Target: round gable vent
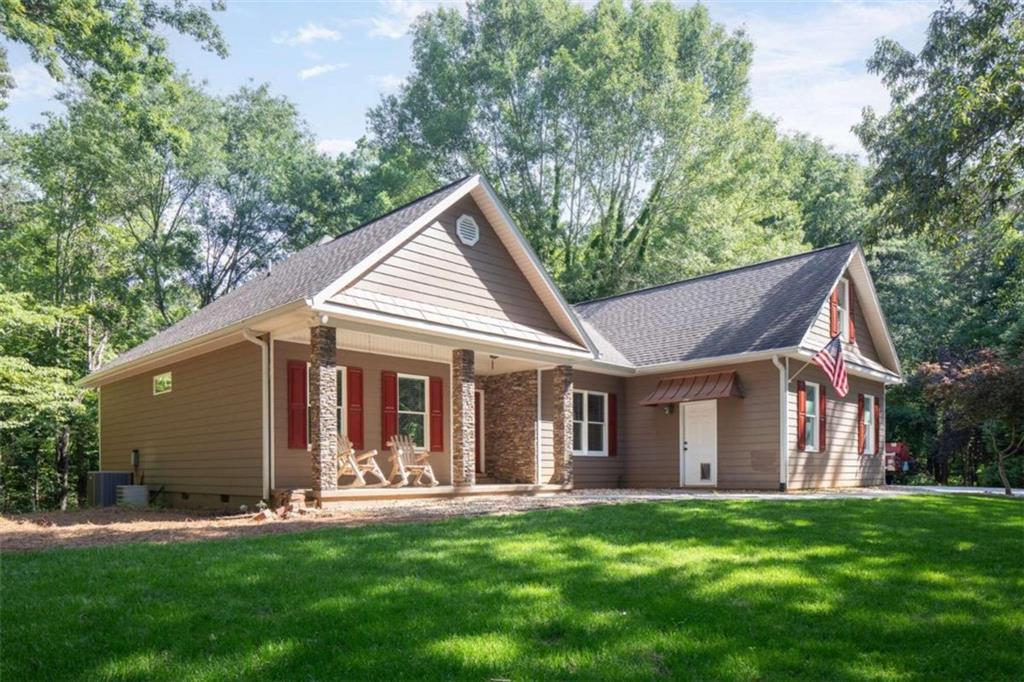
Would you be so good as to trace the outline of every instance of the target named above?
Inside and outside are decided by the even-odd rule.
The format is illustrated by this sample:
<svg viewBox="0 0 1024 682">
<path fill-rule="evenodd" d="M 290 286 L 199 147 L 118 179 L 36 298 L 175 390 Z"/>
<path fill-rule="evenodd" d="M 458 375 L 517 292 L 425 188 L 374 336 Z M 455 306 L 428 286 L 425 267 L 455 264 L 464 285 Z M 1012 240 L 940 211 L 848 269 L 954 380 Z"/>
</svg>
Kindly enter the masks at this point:
<svg viewBox="0 0 1024 682">
<path fill-rule="evenodd" d="M 461 242 L 469 246 L 473 246 L 478 242 L 480 234 L 479 226 L 472 216 L 463 214 L 456 220 L 456 233 Z"/>
</svg>

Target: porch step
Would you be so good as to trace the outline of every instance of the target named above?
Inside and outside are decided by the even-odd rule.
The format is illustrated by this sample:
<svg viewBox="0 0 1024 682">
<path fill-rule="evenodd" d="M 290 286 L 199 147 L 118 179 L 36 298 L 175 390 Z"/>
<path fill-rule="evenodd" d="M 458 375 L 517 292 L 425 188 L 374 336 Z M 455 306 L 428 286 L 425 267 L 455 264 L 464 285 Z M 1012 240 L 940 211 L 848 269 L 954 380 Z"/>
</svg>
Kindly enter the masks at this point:
<svg viewBox="0 0 1024 682">
<path fill-rule="evenodd" d="M 457 486 L 444 485 L 433 487 L 408 486 L 410 487 L 345 488 L 317 493 L 311 490 L 306 491 L 307 502 L 321 506 L 376 500 L 430 498 L 450 498 L 485 495 L 547 495 L 572 491 L 571 485 L 541 484 L 479 484 L 474 486 Z"/>
</svg>

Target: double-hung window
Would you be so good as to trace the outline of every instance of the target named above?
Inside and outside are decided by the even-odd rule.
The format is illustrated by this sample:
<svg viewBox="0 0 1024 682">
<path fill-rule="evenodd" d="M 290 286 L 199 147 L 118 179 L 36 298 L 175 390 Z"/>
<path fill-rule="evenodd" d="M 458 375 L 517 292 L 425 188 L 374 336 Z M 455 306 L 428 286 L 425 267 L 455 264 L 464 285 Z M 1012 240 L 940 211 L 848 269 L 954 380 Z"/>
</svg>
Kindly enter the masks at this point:
<svg viewBox="0 0 1024 682">
<path fill-rule="evenodd" d="M 820 449 L 820 422 L 818 413 L 820 408 L 819 395 L 820 388 L 818 384 L 810 382 L 806 382 L 805 387 L 805 408 L 804 431 L 804 439 L 806 451 L 815 452 Z"/>
<path fill-rule="evenodd" d="M 838 303 L 837 307 L 838 313 L 839 331 L 844 342 L 849 342 L 850 316 L 851 312 L 849 286 L 849 281 L 845 278 L 840 280 L 837 286 L 838 296 L 837 295 Z"/>
<path fill-rule="evenodd" d="M 876 452 L 875 433 L 875 414 L 874 412 L 876 397 L 872 395 L 864 395 L 863 423 L 864 439 L 864 454 L 872 455 Z"/>
<path fill-rule="evenodd" d="M 608 452 L 607 444 L 608 428 L 608 402 L 606 393 L 591 391 L 573 391 L 573 451 L 576 455 L 599 456 L 607 456 Z"/>
<path fill-rule="evenodd" d="M 346 370 L 344 366 L 336 369 L 337 393 L 336 418 L 337 424 L 337 434 L 346 434 L 345 424 L 347 391 Z M 306 402 L 307 408 L 307 443 L 312 444 L 312 407 L 309 392 L 312 383 L 311 378 L 311 368 L 310 363 L 307 363 L 307 397 Z"/>
<path fill-rule="evenodd" d="M 425 448 L 429 441 L 428 398 L 428 377 L 398 374 L 398 434 L 410 436 L 417 448 Z"/>
</svg>

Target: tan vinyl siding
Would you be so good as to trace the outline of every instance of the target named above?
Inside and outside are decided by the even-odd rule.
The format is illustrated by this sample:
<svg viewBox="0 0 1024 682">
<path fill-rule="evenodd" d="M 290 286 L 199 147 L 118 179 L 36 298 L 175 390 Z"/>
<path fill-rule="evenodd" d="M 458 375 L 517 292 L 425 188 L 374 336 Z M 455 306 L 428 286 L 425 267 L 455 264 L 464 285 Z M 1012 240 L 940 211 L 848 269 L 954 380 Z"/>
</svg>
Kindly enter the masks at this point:
<svg viewBox="0 0 1024 682">
<path fill-rule="evenodd" d="M 857 435 L 858 393 L 874 395 L 879 401 L 881 417 L 880 422 L 880 445 L 885 443 L 885 411 L 884 384 L 849 376 L 849 393 L 840 399 L 823 372 L 816 366 L 810 365 L 801 371 L 797 378 L 789 382 L 788 401 L 789 457 L 789 485 L 790 489 L 876 485 L 884 483 L 883 446 L 873 455 L 861 455 L 858 451 Z M 797 450 L 797 380 L 816 382 L 827 394 L 827 417 L 826 452 L 801 452 Z M 798 361 L 790 360 L 791 376 L 803 365 Z"/>
<path fill-rule="evenodd" d="M 852 344 L 844 343 L 848 358 L 855 361 L 858 356 L 864 357 L 877 363 L 884 364 L 880 358 L 873 339 L 868 327 L 858 290 L 851 279 L 849 283 L 852 301 L 852 310 L 856 333 L 856 342 Z M 827 297 L 807 335 L 804 346 L 809 349 L 816 351 L 822 348 L 831 339 L 830 332 L 830 306 Z"/>
<path fill-rule="evenodd" d="M 166 492 L 178 492 L 262 496 L 261 354 L 258 346 L 244 342 L 162 367 L 103 386 L 101 393 L 101 436 L 102 468 L 106 470 L 131 470 L 131 450 L 139 449 L 146 483 L 153 488 L 164 487 Z M 172 371 L 172 392 L 154 396 L 152 390 L 153 375 Z"/>
<path fill-rule="evenodd" d="M 744 394 L 743 398 L 726 398 L 718 401 L 718 487 L 723 489 L 738 488 L 777 489 L 779 481 L 779 438 L 778 371 L 770 361 L 708 368 L 691 374 L 705 374 L 736 370 Z M 621 423 L 629 434 L 628 444 L 622 453 L 624 457 L 626 484 L 631 487 L 680 487 L 679 450 L 679 406 L 666 415 L 663 408 L 642 406 L 640 402 L 657 386 L 658 380 L 664 376 L 679 376 L 673 373 L 665 375 L 642 376 L 626 379 L 626 404 L 620 408 Z"/>
<path fill-rule="evenodd" d="M 562 345 L 572 342 L 562 332 L 472 198 L 466 197 L 442 214 L 439 218 L 335 298 L 338 302 L 372 307 L 376 296 L 388 301 L 395 299 L 412 308 L 422 305 L 435 306 L 444 311 L 437 316 L 439 322 L 448 317 L 453 326 L 468 322 L 473 328 L 508 336 L 536 339 L 538 334 Z M 480 229 L 480 240 L 473 246 L 464 245 L 455 234 L 455 221 L 463 214 L 472 215 Z M 494 321 L 494 329 L 481 329 L 479 317 Z"/>
<path fill-rule="evenodd" d="M 389 451 L 381 444 L 381 372 L 386 371 L 430 377 L 441 377 L 443 384 L 445 433 L 443 453 L 431 453 L 431 463 L 440 483 L 447 484 L 451 479 L 450 447 L 451 431 L 450 368 L 449 364 L 344 350 L 339 350 L 337 357 L 338 364 L 363 369 L 364 437 L 364 449 L 378 449 L 377 461 L 386 474 L 390 473 Z M 311 455 L 307 450 L 289 449 L 287 427 L 287 364 L 289 360 L 309 361 L 309 348 L 307 344 L 277 341 L 274 348 L 275 488 L 308 488 L 311 484 Z"/>
<path fill-rule="evenodd" d="M 618 434 L 619 454 L 615 457 L 583 456 L 574 457 L 574 488 L 609 488 L 620 487 L 624 470 L 623 455 L 627 441 L 623 420 L 624 414 L 625 384 L 623 378 L 575 370 L 573 374 L 573 388 L 580 390 L 590 390 L 616 394 L 619 406 Z M 552 424 L 554 397 L 553 372 L 549 370 L 542 372 L 541 384 L 542 388 L 540 437 L 541 449 L 541 483 L 552 483 L 554 474 Z"/>
</svg>

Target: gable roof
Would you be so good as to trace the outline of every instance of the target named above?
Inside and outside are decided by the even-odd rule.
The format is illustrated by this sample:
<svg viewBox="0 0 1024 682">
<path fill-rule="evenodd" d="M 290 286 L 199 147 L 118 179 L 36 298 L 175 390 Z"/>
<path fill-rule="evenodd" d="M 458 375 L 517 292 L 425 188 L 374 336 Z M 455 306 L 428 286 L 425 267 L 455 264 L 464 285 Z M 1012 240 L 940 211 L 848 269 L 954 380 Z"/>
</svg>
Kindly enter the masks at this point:
<svg viewBox="0 0 1024 682">
<path fill-rule="evenodd" d="M 574 307 L 579 317 L 633 365 L 639 367 L 774 350 L 796 348 L 815 319 L 821 306 L 852 257 L 860 249 L 856 244 L 848 243 L 668 284 L 578 304 Z"/>
<path fill-rule="evenodd" d="M 383 243 L 388 241 L 414 221 L 456 193 L 470 178 L 464 177 L 337 237 L 332 240 L 310 245 L 277 264 L 267 273 L 256 277 L 105 364 L 102 369 L 107 370 L 198 338 L 286 305 L 314 297 L 346 271 L 361 262 Z"/>
</svg>

